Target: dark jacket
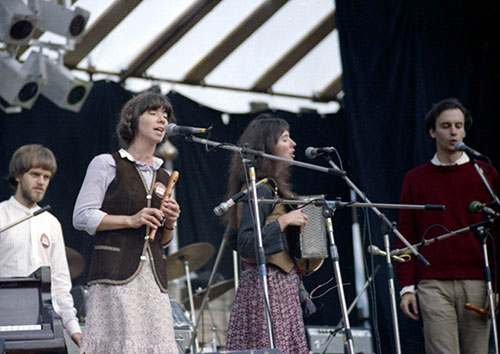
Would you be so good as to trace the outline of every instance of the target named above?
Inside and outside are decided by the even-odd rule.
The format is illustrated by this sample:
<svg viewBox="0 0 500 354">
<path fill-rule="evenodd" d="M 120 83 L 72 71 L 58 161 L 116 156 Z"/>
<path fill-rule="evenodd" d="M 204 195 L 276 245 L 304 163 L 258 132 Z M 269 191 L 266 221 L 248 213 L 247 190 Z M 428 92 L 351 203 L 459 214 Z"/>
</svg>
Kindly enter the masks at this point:
<svg viewBox="0 0 500 354">
<path fill-rule="evenodd" d="M 88 279 L 89 285 L 98 283 L 115 284 L 124 284 L 130 282 L 139 272 L 143 264 L 142 259 L 147 256 L 146 251 L 152 255 L 153 272 L 157 283 L 163 292 L 167 292 L 167 274 L 166 257 L 161 242 L 161 228 L 153 242 L 146 239 L 150 232 L 149 227 L 143 226 L 137 229 L 122 229 L 96 232 L 96 245 L 94 249 Z M 101 209 L 111 215 L 132 215 L 145 207 L 160 208 L 161 198 L 156 195 L 153 190 L 148 191 L 134 163 L 125 158 L 121 158 L 119 154 L 115 152 L 112 156 L 116 162 L 116 176 L 107 189 Z M 168 183 L 169 175 L 167 171 L 160 168 L 155 174 L 152 185 L 160 181 L 165 187 Z"/>
</svg>

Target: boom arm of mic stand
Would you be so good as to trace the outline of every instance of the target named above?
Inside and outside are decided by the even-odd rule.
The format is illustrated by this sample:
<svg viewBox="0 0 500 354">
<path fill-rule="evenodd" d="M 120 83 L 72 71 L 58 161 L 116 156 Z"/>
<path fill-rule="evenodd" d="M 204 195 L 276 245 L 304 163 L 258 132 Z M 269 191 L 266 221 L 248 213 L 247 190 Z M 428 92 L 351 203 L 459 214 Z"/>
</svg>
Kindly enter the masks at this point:
<svg viewBox="0 0 500 354">
<path fill-rule="evenodd" d="M 400 232 L 395 228 L 390 220 L 382 213 L 375 207 L 369 207 L 386 225 L 413 253 L 426 267 L 430 266 L 430 263 L 418 252 L 416 248 L 412 246 Z M 372 203 L 366 196 L 346 175 L 342 177 L 349 187 L 354 190 L 361 199 L 367 203 Z M 331 159 L 327 162 L 334 168 L 339 168 Z"/>
<path fill-rule="evenodd" d="M 26 216 L 12 223 L 1 229 L 0 228 L 0 233 L 1 233 L 21 223 L 46 211 L 50 210 L 50 205 L 47 205 L 29 215 Z"/>
<path fill-rule="evenodd" d="M 488 191 L 497 205 L 500 206 L 500 201 L 498 197 L 495 193 L 489 182 L 485 176 L 484 173 L 483 169 L 479 166 L 476 160 L 477 159 L 471 158 L 470 161 L 472 163 L 480 177 Z"/>
<path fill-rule="evenodd" d="M 232 144 L 231 145 L 217 142 L 205 139 L 190 135 L 186 136 L 186 140 L 210 146 L 244 154 L 247 154 L 255 156 L 262 157 L 273 160 L 287 163 L 287 164 L 308 169 L 315 170 L 321 172 L 326 173 L 337 176 L 345 177 L 346 172 L 342 170 L 337 167 L 333 168 L 328 168 L 324 167 L 291 159 L 282 158 L 274 155 L 265 153 L 262 151 L 239 147 Z"/>
<path fill-rule="evenodd" d="M 494 222 L 499 218 L 497 217 L 493 218 L 489 218 L 481 222 L 471 225 L 467 227 L 456 230 L 427 240 L 423 240 L 422 242 L 412 245 L 412 246 L 416 248 L 420 248 L 431 244 L 435 242 L 443 240 L 456 235 L 465 233 L 473 231 L 481 226 L 489 224 Z M 407 246 L 406 248 L 398 249 L 391 251 L 391 256 L 397 256 L 405 254 L 410 254 L 411 252 Z"/>
</svg>

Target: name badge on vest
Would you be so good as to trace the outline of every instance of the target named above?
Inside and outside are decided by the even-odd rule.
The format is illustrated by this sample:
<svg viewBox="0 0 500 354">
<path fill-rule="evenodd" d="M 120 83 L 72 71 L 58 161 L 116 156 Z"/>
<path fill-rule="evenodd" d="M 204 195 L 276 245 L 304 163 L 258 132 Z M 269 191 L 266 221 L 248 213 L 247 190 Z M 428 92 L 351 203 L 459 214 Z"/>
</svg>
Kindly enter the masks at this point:
<svg viewBox="0 0 500 354">
<path fill-rule="evenodd" d="M 40 238 L 41 243 L 44 248 L 48 248 L 50 245 L 50 241 L 49 237 L 45 234 L 42 234 Z"/>
<path fill-rule="evenodd" d="M 162 199 L 166 192 L 166 187 L 163 183 L 159 182 L 156 182 L 154 186 L 154 193 L 161 199 Z"/>
</svg>

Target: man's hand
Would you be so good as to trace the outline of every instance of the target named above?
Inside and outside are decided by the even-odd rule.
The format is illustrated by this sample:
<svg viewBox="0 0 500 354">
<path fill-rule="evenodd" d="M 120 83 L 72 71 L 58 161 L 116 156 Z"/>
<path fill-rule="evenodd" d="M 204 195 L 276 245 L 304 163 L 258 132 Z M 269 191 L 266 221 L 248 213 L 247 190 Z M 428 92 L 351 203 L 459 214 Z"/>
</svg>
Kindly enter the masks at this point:
<svg viewBox="0 0 500 354">
<path fill-rule="evenodd" d="M 72 339 L 78 347 L 81 347 L 83 337 L 82 333 L 79 332 L 75 332 L 71 337 Z"/>
<path fill-rule="evenodd" d="M 400 307 L 404 314 L 409 318 L 413 320 L 418 320 L 419 318 L 416 295 L 413 293 L 411 293 L 407 292 L 409 293 L 404 293 L 401 298 Z"/>
</svg>

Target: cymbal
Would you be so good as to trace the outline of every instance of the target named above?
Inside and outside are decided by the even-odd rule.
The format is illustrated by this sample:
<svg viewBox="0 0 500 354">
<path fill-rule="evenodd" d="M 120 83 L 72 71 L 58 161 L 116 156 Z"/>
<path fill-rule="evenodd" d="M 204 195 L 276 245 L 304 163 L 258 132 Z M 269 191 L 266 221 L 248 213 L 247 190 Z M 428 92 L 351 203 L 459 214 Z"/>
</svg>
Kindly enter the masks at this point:
<svg viewBox="0 0 500 354">
<path fill-rule="evenodd" d="M 211 287 L 209 295 L 209 300 L 213 300 L 226 292 L 234 287 L 234 279 L 230 279 L 217 283 Z M 197 310 L 201 305 L 204 297 L 207 292 L 207 288 L 201 290 L 196 292 L 193 296 L 194 305 Z M 181 301 L 187 310 L 190 310 L 189 298 L 186 298 Z"/>
<path fill-rule="evenodd" d="M 184 247 L 175 253 L 167 256 L 167 276 L 168 280 L 171 280 L 179 278 L 185 275 L 185 268 L 184 261 L 188 262 L 190 272 L 198 270 L 208 262 L 214 253 L 214 247 L 211 243 L 204 242 L 196 243 Z"/>
<path fill-rule="evenodd" d="M 85 259 L 75 250 L 68 247 L 66 247 L 66 254 L 70 275 L 71 279 L 73 279 L 77 277 L 84 271 L 85 267 Z"/>
</svg>

